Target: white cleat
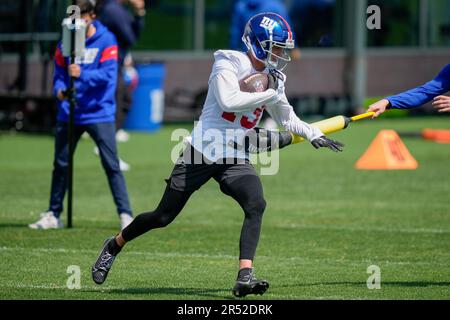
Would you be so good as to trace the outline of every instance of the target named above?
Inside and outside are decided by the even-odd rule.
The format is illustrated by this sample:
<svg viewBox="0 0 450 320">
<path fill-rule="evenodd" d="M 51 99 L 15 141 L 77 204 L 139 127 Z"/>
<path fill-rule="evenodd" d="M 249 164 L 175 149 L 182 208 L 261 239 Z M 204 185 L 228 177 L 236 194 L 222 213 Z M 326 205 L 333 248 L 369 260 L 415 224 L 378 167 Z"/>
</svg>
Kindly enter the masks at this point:
<svg viewBox="0 0 450 320">
<path fill-rule="evenodd" d="M 48 212 L 41 213 L 40 217 L 41 217 L 38 221 L 32 224 L 28 224 L 29 228 L 37 230 L 38 229 L 46 230 L 49 229 L 56 229 L 63 228 L 63 224 L 60 218 L 55 217 L 53 212 L 52 211 L 48 211 Z"/>
<path fill-rule="evenodd" d="M 121 230 L 125 229 L 133 220 L 133 218 L 130 214 L 126 213 L 122 213 L 119 215 L 120 217 Z"/>
<path fill-rule="evenodd" d="M 128 142 L 130 138 L 130 136 L 127 132 L 122 129 L 119 129 L 116 133 L 116 141 L 119 142 Z"/>
</svg>

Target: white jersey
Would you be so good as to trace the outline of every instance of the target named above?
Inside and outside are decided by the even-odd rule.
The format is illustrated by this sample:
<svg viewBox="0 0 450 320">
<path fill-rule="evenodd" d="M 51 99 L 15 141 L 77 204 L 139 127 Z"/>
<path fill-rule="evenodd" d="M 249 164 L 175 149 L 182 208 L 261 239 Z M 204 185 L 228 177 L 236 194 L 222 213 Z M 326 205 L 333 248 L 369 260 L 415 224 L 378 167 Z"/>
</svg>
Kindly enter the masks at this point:
<svg viewBox="0 0 450 320">
<path fill-rule="evenodd" d="M 248 93 L 240 91 L 239 81 L 257 72 L 252 66 L 251 61 L 245 53 L 231 50 L 220 50 L 214 53 L 215 60 L 209 80 L 209 88 L 200 119 L 196 124 L 191 134 L 191 143 L 193 147 L 202 153 L 205 157 L 214 162 L 222 158 L 233 158 L 244 159 L 249 157 L 243 150 L 238 150 L 233 147 L 233 141 L 241 144 L 247 131 L 258 125 L 264 110 L 268 111 L 269 115 L 286 130 L 301 136 L 310 141 L 323 135 L 321 131 L 300 120 L 295 114 L 284 93 L 284 83 L 277 90 L 269 89 L 263 92 Z"/>
</svg>

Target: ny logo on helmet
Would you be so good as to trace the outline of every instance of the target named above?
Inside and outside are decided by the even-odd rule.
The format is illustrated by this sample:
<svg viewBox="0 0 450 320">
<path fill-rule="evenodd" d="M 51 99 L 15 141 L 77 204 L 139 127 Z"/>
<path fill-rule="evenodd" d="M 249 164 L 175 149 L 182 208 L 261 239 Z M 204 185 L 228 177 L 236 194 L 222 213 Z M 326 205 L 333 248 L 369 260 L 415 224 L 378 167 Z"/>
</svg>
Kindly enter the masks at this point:
<svg viewBox="0 0 450 320">
<path fill-rule="evenodd" d="M 261 20 L 260 26 L 270 31 L 272 31 L 276 25 L 277 23 L 277 22 L 267 17 L 263 17 L 262 22 Z"/>
</svg>

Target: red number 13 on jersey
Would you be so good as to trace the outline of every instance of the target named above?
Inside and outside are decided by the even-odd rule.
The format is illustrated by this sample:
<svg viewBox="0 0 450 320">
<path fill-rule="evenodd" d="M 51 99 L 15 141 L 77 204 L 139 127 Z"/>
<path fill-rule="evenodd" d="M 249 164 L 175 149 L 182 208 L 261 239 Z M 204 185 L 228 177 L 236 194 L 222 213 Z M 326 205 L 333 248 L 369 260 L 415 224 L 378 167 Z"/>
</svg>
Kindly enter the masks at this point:
<svg viewBox="0 0 450 320">
<path fill-rule="evenodd" d="M 247 116 L 242 116 L 240 122 L 241 126 L 247 129 L 252 129 L 257 123 L 262 115 L 263 109 L 259 108 L 258 108 L 252 113 L 255 117 L 253 121 L 250 121 Z M 236 120 L 236 114 L 234 113 L 227 112 L 223 112 L 221 117 L 228 121 L 233 122 Z"/>
</svg>

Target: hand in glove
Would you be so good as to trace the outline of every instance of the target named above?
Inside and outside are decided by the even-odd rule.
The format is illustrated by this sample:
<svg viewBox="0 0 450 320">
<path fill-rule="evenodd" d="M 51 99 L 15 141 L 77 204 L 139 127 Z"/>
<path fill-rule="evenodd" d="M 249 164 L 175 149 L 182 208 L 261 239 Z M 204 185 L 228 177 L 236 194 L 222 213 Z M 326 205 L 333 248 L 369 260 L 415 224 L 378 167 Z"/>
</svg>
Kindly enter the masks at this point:
<svg viewBox="0 0 450 320">
<path fill-rule="evenodd" d="M 272 89 L 276 91 L 278 90 L 279 82 L 278 83 L 279 79 L 274 75 L 269 73 L 267 76 L 268 76 L 268 88 Z"/>
<path fill-rule="evenodd" d="M 311 141 L 311 144 L 317 149 L 324 147 L 328 148 L 335 152 L 339 152 L 343 151 L 344 144 L 341 143 L 337 141 L 333 140 L 330 139 L 325 136 L 322 136 L 318 138 Z"/>
<path fill-rule="evenodd" d="M 284 84 L 285 79 L 284 78 L 282 74 L 276 70 L 273 69 L 269 71 L 268 78 L 268 88 L 274 89 L 276 91 L 278 90 L 280 85 Z"/>
</svg>

